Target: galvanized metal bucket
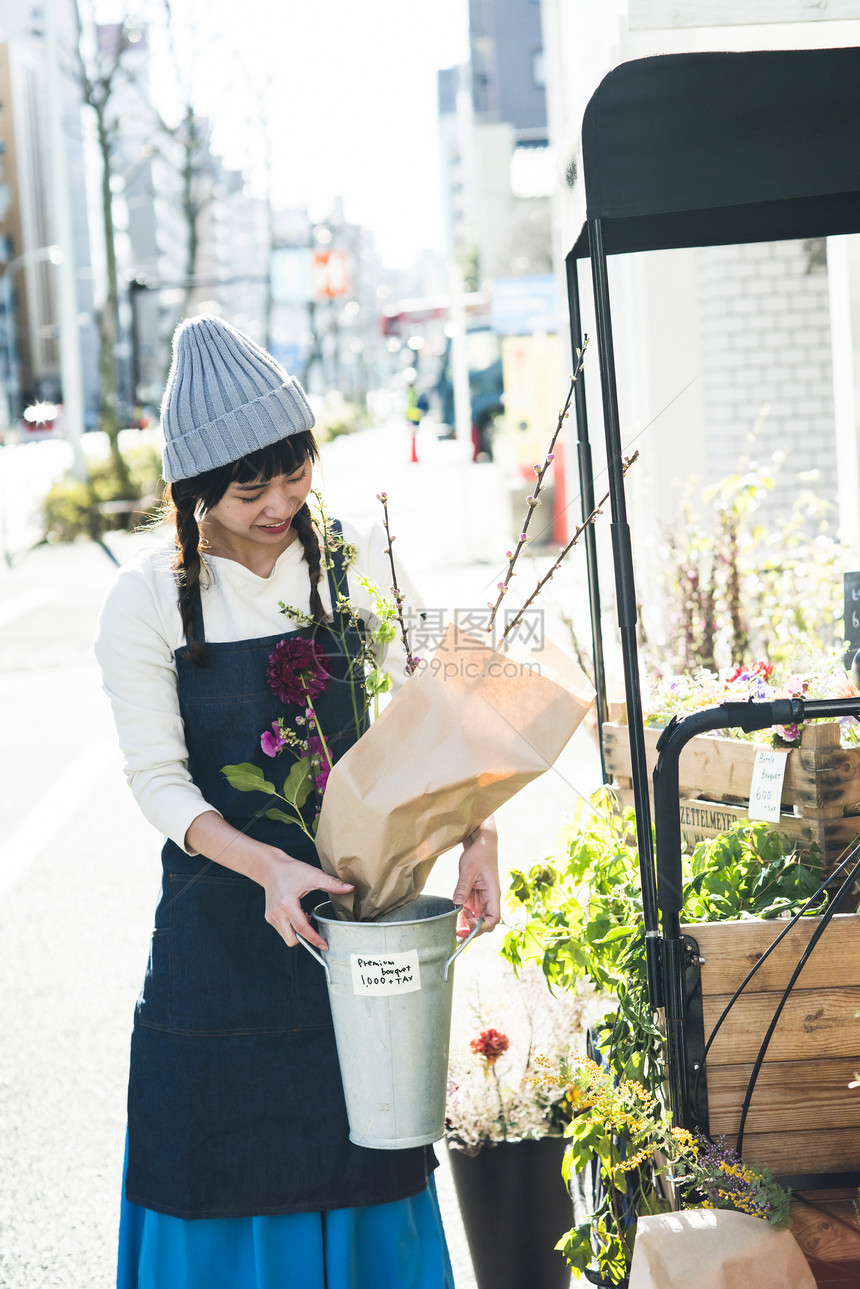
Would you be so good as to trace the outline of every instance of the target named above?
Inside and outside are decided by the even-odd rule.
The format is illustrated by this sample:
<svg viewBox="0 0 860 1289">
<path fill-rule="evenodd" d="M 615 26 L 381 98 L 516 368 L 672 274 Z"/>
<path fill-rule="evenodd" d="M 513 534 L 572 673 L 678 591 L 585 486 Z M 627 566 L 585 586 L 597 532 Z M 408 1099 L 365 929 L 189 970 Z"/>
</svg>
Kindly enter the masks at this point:
<svg viewBox="0 0 860 1289">
<path fill-rule="evenodd" d="M 459 907 L 443 897 L 424 895 L 374 922 L 352 922 L 338 919 L 329 900 L 317 906 L 311 916 L 329 947 L 324 956 L 300 936 L 300 942 L 319 961 L 326 975 L 350 1130 L 349 1139 L 360 1146 L 381 1149 L 400 1149 L 432 1143 L 444 1136 L 444 1124 L 454 960 L 480 930 L 481 922 L 458 944 L 455 931 Z"/>
</svg>

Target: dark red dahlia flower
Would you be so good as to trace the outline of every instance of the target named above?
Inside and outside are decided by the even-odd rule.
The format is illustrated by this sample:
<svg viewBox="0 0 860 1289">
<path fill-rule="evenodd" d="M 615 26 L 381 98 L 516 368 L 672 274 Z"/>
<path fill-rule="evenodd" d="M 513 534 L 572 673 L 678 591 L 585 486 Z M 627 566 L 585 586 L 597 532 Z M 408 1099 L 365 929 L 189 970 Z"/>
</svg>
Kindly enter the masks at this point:
<svg viewBox="0 0 860 1289">
<path fill-rule="evenodd" d="M 328 659 L 323 650 L 311 640 L 299 636 L 279 641 L 270 656 L 266 670 L 266 677 L 272 691 L 283 703 L 305 706 L 325 689 L 330 677 L 330 667 Z"/>
</svg>

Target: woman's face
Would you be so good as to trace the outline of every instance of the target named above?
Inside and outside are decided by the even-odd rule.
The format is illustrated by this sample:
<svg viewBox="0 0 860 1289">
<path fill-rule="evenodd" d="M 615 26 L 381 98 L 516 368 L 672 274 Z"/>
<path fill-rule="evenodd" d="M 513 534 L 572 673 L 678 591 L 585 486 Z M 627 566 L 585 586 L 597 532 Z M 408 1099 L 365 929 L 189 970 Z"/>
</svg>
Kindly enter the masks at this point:
<svg viewBox="0 0 860 1289">
<path fill-rule="evenodd" d="M 269 549 L 279 553 L 297 537 L 291 522 L 296 512 L 305 504 L 312 486 L 312 464 L 309 459 L 291 473 L 279 475 L 268 480 L 245 483 L 232 482 L 222 497 L 204 516 L 201 525 L 213 553 L 239 554 L 250 546 L 258 550 Z"/>
</svg>

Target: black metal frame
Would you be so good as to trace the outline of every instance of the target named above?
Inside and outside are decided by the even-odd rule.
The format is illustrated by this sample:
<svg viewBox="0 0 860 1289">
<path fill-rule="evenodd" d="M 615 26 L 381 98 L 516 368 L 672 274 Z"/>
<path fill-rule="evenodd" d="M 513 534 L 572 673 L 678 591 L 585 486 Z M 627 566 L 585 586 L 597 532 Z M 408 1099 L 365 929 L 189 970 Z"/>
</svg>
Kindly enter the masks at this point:
<svg viewBox="0 0 860 1289">
<path fill-rule="evenodd" d="M 639 676 L 637 610 L 631 537 L 627 517 L 607 261 L 608 253 L 816 236 L 860 230 L 860 182 L 856 162 L 860 120 L 860 50 L 821 50 L 732 54 L 682 55 L 645 59 L 615 69 L 598 88 L 585 113 L 575 195 L 585 194 L 585 221 L 566 261 L 573 352 L 583 347 L 577 259 L 588 256 L 591 261 L 609 487 L 617 613 L 622 652 L 645 927 L 649 996 L 654 1010 L 664 1010 L 667 1036 L 667 1067 L 672 1113 L 678 1125 L 692 1127 L 702 1112 L 704 1047 L 694 1024 L 698 956 L 695 944 L 681 936 L 681 844 L 677 759 L 688 740 L 705 729 L 753 729 L 860 712 L 860 699 L 725 704 L 672 722 L 662 735 L 654 778 L 656 871 Z M 599 734 L 607 715 L 596 536 L 589 528 L 585 535 Z M 594 488 L 583 379 L 579 377 L 575 404 L 583 517 L 594 507 Z M 803 1175 L 803 1185 L 845 1186 L 847 1174 Z M 822 919 L 821 931 L 857 876 L 856 865 Z M 647 160 L 653 155 L 654 180 L 648 190 Z M 691 1099 L 690 1070 L 695 1073 L 695 1107 Z"/>
</svg>

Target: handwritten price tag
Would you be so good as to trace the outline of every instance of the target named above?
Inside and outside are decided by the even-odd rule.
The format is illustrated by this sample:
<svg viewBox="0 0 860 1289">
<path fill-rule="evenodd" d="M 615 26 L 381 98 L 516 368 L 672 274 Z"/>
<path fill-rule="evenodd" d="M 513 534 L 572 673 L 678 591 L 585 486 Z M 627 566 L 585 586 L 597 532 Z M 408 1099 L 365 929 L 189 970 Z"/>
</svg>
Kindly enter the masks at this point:
<svg viewBox="0 0 860 1289">
<path fill-rule="evenodd" d="M 420 972 L 417 949 L 375 957 L 366 957 L 355 954 L 350 955 L 354 994 L 372 996 L 404 994 L 420 990 Z"/>
<path fill-rule="evenodd" d="M 750 799 L 748 814 L 749 819 L 775 822 L 779 821 L 782 790 L 786 768 L 788 751 L 759 747 L 756 753 L 751 784 Z"/>
</svg>

